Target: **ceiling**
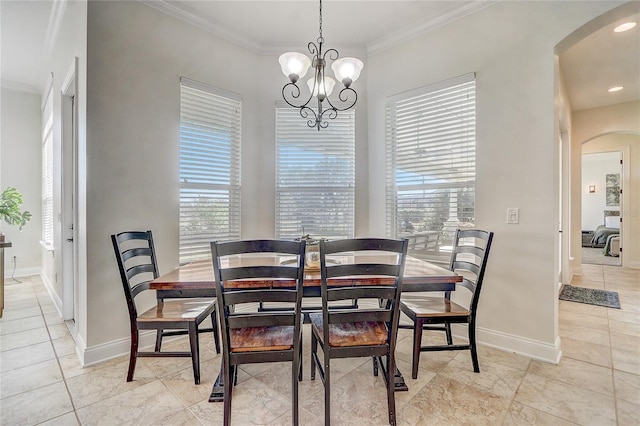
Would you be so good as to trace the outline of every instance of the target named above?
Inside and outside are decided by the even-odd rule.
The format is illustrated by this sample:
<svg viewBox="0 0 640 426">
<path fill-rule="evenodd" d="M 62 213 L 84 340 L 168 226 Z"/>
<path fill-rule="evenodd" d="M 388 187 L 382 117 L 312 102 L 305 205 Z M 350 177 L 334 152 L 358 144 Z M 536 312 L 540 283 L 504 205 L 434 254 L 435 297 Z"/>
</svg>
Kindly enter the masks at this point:
<svg viewBox="0 0 640 426">
<path fill-rule="evenodd" d="M 284 1 L 251 1 L 156 0 L 143 2 L 148 6 L 170 14 L 212 33 L 241 45 L 259 54 L 276 54 L 288 50 L 304 51 L 307 42 L 316 40 L 318 36 L 318 2 L 314 0 Z M 460 1 L 412 1 L 406 0 L 372 1 L 352 0 L 348 1 L 324 0 L 323 5 L 323 35 L 328 47 L 359 50 L 364 54 L 371 55 L 495 3 L 494 0 Z M 612 23 L 580 41 L 560 55 L 560 62 L 572 108 L 577 110 L 640 99 L 640 27 L 624 33 L 614 33 Z M 34 91 L 38 85 L 40 64 L 47 51 L 46 41 L 55 36 L 55 16 L 60 13 L 61 3 L 52 0 L 32 1 L 1 0 L 0 4 L 1 22 L 1 75 L 2 85 Z M 608 93 L 606 89 L 615 84 L 623 85 L 625 89 L 615 94 Z M 640 13 L 632 18 L 640 23 Z"/>
</svg>

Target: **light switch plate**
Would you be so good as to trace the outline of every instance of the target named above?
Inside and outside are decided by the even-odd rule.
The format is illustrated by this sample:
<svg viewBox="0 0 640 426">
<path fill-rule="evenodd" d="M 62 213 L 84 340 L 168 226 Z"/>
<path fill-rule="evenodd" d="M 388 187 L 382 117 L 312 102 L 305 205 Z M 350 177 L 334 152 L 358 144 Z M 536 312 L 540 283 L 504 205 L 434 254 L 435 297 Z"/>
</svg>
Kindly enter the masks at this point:
<svg viewBox="0 0 640 426">
<path fill-rule="evenodd" d="M 519 222 L 519 208 L 508 208 L 507 211 L 507 223 L 510 224 L 518 224 Z"/>
</svg>

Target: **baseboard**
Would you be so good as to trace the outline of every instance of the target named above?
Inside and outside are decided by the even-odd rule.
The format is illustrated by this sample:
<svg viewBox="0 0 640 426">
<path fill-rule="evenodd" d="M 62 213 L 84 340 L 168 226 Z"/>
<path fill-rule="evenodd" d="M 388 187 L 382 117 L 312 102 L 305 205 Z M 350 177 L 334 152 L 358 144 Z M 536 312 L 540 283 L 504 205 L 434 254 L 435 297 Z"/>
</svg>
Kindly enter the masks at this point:
<svg viewBox="0 0 640 426">
<path fill-rule="evenodd" d="M 554 344 L 539 341 L 483 328 L 477 328 L 476 333 L 478 344 L 492 347 L 498 349 L 523 355 L 533 359 L 555 364 L 559 364 L 562 354 L 559 337 L 557 337 Z M 454 335 L 462 340 L 468 340 L 467 335 L 468 326 L 462 325 L 453 325 L 452 330 Z"/>
<path fill-rule="evenodd" d="M 624 266 L 626 267 L 634 269 L 640 269 L 640 262 L 635 261 L 633 262 L 626 262 L 628 263 Z"/>
<path fill-rule="evenodd" d="M 91 347 L 79 346 L 76 341 L 76 348 L 79 352 L 78 355 L 83 366 L 88 366 L 100 363 L 120 356 L 129 354 L 131 345 L 131 339 L 127 337 L 108 342 Z M 139 348 L 152 347 L 155 345 L 156 334 L 154 330 L 140 333 Z M 163 343 L 166 341 L 163 338 Z"/>
<path fill-rule="evenodd" d="M 41 268 L 37 267 L 25 268 L 20 268 L 13 271 L 14 269 L 8 270 L 5 262 L 5 268 L 4 275 L 5 281 L 9 280 L 13 277 L 23 277 L 37 275 L 41 275 Z"/>
<path fill-rule="evenodd" d="M 35 275 L 39 275 L 57 311 L 61 318 L 63 318 L 62 313 L 62 308 L 63 306 L 62 301 L 58 295 L 54 290 L 52 284 L 49 280 L 46 275 L 38 271 L 39 272 Z"/>
</svg>

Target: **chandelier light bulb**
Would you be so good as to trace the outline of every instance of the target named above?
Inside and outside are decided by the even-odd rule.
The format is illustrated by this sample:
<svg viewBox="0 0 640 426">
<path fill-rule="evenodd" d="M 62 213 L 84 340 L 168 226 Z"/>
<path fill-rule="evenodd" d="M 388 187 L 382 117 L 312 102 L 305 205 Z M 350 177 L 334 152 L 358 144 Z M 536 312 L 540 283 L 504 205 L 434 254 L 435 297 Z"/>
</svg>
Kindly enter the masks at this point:
<svg viewBox="0 0 640 426">
<path fill-rule="evenodd" d="M 311 60 L 306 56 L 297 52 L 288 52 L 283 54 L 279 57 L 279 61 L 282 71 L 285 76 L 289 77 L 291 81 L 295 83 L 300 78 L 305 76 L 311 64 Z"/>
<path fill-rule="evenodd" d="M 623 86 L 613 86 L 608 89 L 608 92 L 612 93 L 620 91 L 623 89 Z"/>
<path fill-rule="evenodd" d="M 317 96 L 321 101 L 332 93 L 335 84 L 335 80 L 329 77 L 324 76 L 324 81 L 322 77 L 318 78 L 317 84 L 315 84 L 315 78 L 312 78 L 307 81 L 308 86 L 310 91 L 312 91 L 312 96 Z"/>
<path fill-rule="evenodd" d="M 333 62 L 332 67 L 333 72 L 337 79 L 342 82 L 345 87 L 349 87 L 351 83 L 356 81 L 359 77 L 364 65 L 363 62 L 356 58 L 347 57 L 339 59 Z"/>
</svg>

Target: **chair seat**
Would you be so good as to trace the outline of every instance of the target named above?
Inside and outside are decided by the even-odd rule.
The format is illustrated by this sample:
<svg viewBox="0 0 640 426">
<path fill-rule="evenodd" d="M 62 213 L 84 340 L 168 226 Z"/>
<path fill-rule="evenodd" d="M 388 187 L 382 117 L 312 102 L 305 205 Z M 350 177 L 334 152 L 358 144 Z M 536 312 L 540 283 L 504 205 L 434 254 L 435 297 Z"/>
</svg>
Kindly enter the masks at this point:
<svg viewBox="0 0 640 426">
<path fill-rule="evenodd" d="M 151 308 L 138 316 L 138 322 L 158 322 L 165 321 L 169 322 L 176 321 L 181 321 L 190 322 L 195 321 L 204 314 L 205 315 L 213 311 L 214 306 L 212 300 L 194 299 L 183 299 L 185 300 L 166 301 Z"/>
<path fill-rule="evenodd" d="M 231 352 L 247 352 L 270 351 L 280 351 L 292 349 L 294 344 L 294 326 L 265 326 L 263 327 L 250 327 L 238 329 L 234 329 L 230 331 L 230 338 Z"/>
<path fill-rule="evenodd" d="M 381 345 L 387 344 L 388 332 L 387 325 L 383 322 L 355 322 L 351 323 L 330 324 L 329 328 L 329 347 L 345 347 L 358 346 Z M 321 341 L 323 334 L 323 322 L 322 313 L 310 313 L 309 316 L 312 326 L 317 329 Z"/>
<path fill-rule="evenodd" d="M 451 316 L 463 317 L 471 315 L 468 309 L 453 302 L 448 301 L 441 296 L 437 297 L 420 296 L 414 297 L 406 297 L 403 294 L 401 301 L 401 308 L 404 312 L 407 309 L 413 312 L 416 317 L 453 317 Z"/>
</svg>

